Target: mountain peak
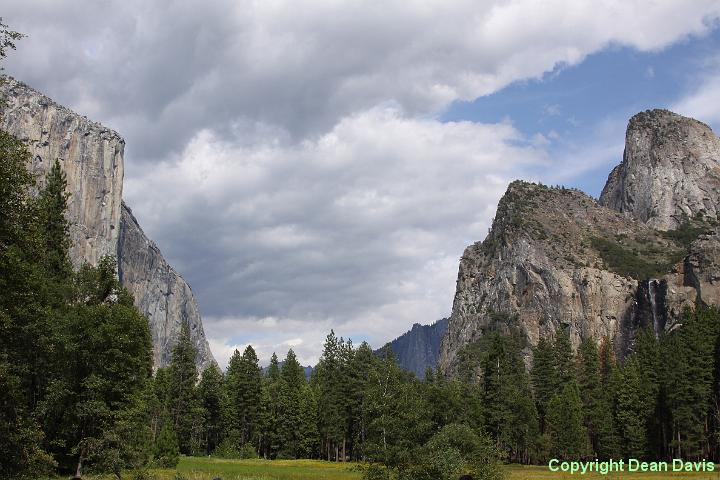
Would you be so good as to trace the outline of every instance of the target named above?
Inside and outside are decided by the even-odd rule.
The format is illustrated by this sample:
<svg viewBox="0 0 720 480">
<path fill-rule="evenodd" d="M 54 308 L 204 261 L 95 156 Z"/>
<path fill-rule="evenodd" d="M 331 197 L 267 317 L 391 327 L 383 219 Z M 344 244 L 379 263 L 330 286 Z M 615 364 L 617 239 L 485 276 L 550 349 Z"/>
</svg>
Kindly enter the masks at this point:
<svg viewBox="0 0 720 480">
<path fill-rule="evenodd" d="M 631 118 L 628 124 L 623 162 L 612 170 L 600 197 L 601 204 L 631 217 L 653 228 L 671 230 L 679 227 L 691 218 L 707 218 L 717 220 L 720 209 L 720 140 L 706 124 L 667 110 L 657 109 L 639 113 Z"/>
</svg>

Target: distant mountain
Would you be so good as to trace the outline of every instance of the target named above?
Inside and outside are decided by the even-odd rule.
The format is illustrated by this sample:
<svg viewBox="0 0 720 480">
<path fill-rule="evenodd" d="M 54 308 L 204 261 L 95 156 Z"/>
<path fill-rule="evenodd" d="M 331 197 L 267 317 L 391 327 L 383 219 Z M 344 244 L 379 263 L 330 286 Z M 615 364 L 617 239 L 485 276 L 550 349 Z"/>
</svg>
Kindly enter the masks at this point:
<svg viewBox="0 0 720 480">
<path fill-rule="evenodd" d="M 413 372 L 419 378 L 424 378 L 427 367 L 435 369 L 438 362 L 441 341 L 448 325 L 448 319 L 444 318 L 430 325 L 414 324 L 412 329 L 389 343 L 392 350 L 395 355 L 400 366 L 404 369 Z M 375 352 L 380 353 L 382 348 Z"/>
<path fill-rule="evenodd" d="M 305 366 L 301 367 L 303 368 L 306 380 L 309 380 L 313 370 L 313 366 Z M 269 370 L 269 365 L 267 366 L 262 368 L 263 375 L 267 375 Z M 284 363 L 284 361 L 280 361 L 278 365 L 281 370 Z"/>
</svg>

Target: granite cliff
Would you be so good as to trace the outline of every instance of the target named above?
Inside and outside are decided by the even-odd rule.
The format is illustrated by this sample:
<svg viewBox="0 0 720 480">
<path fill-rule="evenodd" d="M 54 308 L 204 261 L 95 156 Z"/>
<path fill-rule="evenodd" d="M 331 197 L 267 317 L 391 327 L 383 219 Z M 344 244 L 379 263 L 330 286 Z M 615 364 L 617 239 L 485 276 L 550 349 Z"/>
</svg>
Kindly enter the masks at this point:
<svg viewBox="0 0 720 480">
<path fill-rule="evenodd" d="M 442 343 L 439 364 L 446 373 L 455 373 L 460 351 L 490 329 L 519 330 L 526 339 L 525 355 L 530 364 L 532 347 L 543 336 L 552 336 L 560 328 L 567 329 L 575 347 L 585 338 L 610 338 L 619 357 L 631 350 L 638 329 L 651 326 L 658 335 L 679 325 L 684 307 L 694 308 L 697 303 L 715 304 L 720 300 L 720 244 L 717 233 L 719 194 L 720 141 L 705 124 L 664 110 L 654 110 L 638 114 L 629 121 L 623 162 L 611 172 L 599 202 L 577 190 L 551 187 L 522 182 L 513 182 L 500 202 L 488 238 L 468 247 L 461 258 L 452 314 Z"/>
<path fill-rule="evenodd" d="M 188 322 L 195 345 L 198 349 L 198 366 L 203 369 L 214 361 L 204 334 L 198 306 L 189 286 L 166 262 L 156 245 L 146 237 L 128 208 L 122 202 L 124 140 L 115 132 L 69 110 L 13 78 L 3 76 L 0 85 L 0 95 L 5 103 L 0 116 L 0 128 L 25 141 L 33 157 L 29 170 L 36 175 L 40 186 L 55 159 L 59 160 L 67 176 L 69 197 L 67 216 L 70 223 L 71 259 L 76 268 L 84 263 L 95 264 L 105 255 L 117 256 L 120 281 L 134 295 L 137 307 L 148 317 L 153 335 L 155 367 L 167 366 L 172 349 L 179 335 L 182 322 Z"/>
</svg>

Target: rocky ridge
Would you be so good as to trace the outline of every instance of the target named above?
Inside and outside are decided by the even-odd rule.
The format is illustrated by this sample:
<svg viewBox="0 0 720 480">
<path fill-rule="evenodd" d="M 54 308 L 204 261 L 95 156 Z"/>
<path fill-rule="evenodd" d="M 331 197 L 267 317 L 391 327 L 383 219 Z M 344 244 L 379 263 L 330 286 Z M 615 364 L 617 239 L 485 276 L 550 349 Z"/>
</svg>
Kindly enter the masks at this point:
<svg viewBox="0 0 720 480">
<path fill-rule="evenodd" d="M 135 299 L 136 305 L 148 318 L 153 339 L 154 365 L 165 366 L 170 363 L 172 350 L 179 336 L 183 323 L 187 323 L 190 329 L 191 338 L 198 353 L 197 362 L 199 368 L 204 369 L 214 362 L 203 328 L 199 308 L 189 285 L 166 261 L 156 244 L 147 238 L 130 209 L 123 202 L 122 207 L 119 238 L 117 252 L 119 278 Z"/>
<path fill-rule="evenodd" d="M 67 215 L 72 243 L 70 254 L 73 264 L 77 267 L 84 263 L 95 264 L 106 255 L 117 256 L 120 281 L 134 295 L 137 307 L 149 318 L 154 344 L 155 367 L 163 367 L 168 364 L 172 348 L 179 337 L 181 323 L 187 321 L 190 326 L 193 341 L 198 349 L 198 366 L 203 369 L 214 362 L 203 328 L 198 306 L 189 286 L 165 260 L 156 245 L 147 238 L 128 208 L 121 202 L 124 170 L 124 140 L 116 132 L 73 112 L 11 77 L 2 77 L 0 84 L 0 96 L 5 101 L 0 118 L 0 128 L 23 140 L 32 154 L 33 160 L 29 168 L 37 178 L 40 187 L 53 162 L 58 159 L 67 176 L 69 197 Z"/>
<path fill-rule="evenodd" d="M 694 308 L 697 302 L 716 303 L 720 298 L 717 281 L 720 277 L 720 244 L 716 234 L 718 201 L 714 173 L 720 162 L 720 142 L 704 124 L 664 110 L 653 110 L 636 115 L 629 123 L 624 161 L 611 172 L 600 202 L 576 190 L 513 181 L 499 204 L 489 237 L 467 248 L 461 259 L 452 314 L 441 346 L 440 367 L 450 375 L 456 371 L 460 349 L 478 340 L 488 329 L 518 329 L 526 338 L 526 359 L 531 362 L 531 348 L 543 336 L 553 336 L 559 328 L 567 329 L 575 347 L 585 338 L 611 340 L 619 357 L 631 350 L 638 329 L 651 326 L 658 334 L 676 327 L 685 308 Z"/>
<path fill-rule="evenodd" d="M 388 343 L 394 354 L 400 367 L 415 374 L 419 378 L 424 378 L 427 368 L 434 370 L 437 366 L 441 342 L 447 327 L 448 319 L 444 318 L 429 325 L 414 324 L 410 330 Z M 375 351 L 376 355 L 381 353 L 382 349 Z"/>
</svg>

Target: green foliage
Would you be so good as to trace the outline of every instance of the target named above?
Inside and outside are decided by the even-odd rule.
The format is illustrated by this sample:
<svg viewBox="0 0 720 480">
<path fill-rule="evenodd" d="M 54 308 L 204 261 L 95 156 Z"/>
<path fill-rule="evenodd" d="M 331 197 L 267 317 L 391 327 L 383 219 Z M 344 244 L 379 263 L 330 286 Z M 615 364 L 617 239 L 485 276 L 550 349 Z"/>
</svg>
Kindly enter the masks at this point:
<svg viewBox="0 0 720 480">
<path fill-rule="evenodd" d="M 197 452 L 200 448 L 199 438 L 203 430 L 199 422 L 203 416 L 196 384 L 198 375 L 196 364 L 197 351 L 192 343 L 188 323 L 183 323 L 180 336 L 176 345 L 173 349 L 171 363 L 168 369 L 169 391 L 169 413 L 171 418 L 173 429 L 177 435 L 180 451 L 184 454 L 191 454 Z"/>
<path fill-rule="evenodd" d="M 681 260 L 683 256 L 683 250 L 667 248 L 658 252 L 644 248 L 640 243 L 633 248 L 619 242 L 599 237 L 593 237 L 589 240 L 593 248 L 597 250 L 606 266 L 611 270 L 619 275 L 641 281 L 662 276 L 669 271 L 671 267 Z"/>
<path fill-rule="evenodd" d="M 545 418 L 548 405 L 554 394 L 559 383 L 555 367 L 555 357 L 552 343 L 545 337 L 541 337 L 537 345 L 534 350 L 533 363 L 531 374 L 531 379 L 539 417 L 539 421 L 541 432 L 545 432 Z"/>
<path fill-rule="evenodd" d="M 56 159 L 47 177 L 45 186 L 39 197 L 40 211 L 42 215 L 41 220 L 45 242 L 45 258 L 47 271 L 54 275 L 63 278 L 70 277 L 71 267 L 68 254 L 70 246 L 70 240 L 68 236 L 69 224 L 65 217 L 65 213 L 67 206 L 67 201 L 70 195 L 66 192 L 67 184 L 66 176 L 62 169 L 58 160 Z"/>
<path fill-rule="evenodd" d="M 521 355 L 521 343 L 517 336 L 503 336 L 496 331 L 483 337 L 480 343 L 483 354 L 479 364 L 482 371 L 481 394 L 484 406 L 484 422 L 486 431 L 496 438 L 500 448 L 507 453 L 510 460 L 518 462 L 526 462 L 530 460 L 532 446 L 538 433 L 537 411 L 531 395 L 530 380 Z"/>
<path fill-rule="evenodd" d="M 499 453 L 496 449 L 491 438 L 481 435 L 466 425 L 458 424 L 448 424 L 437 433 L 421 448 L 416 453 L 416 463 L 399 477 L 417 480 L 454 480 L 463 475 L 468 475 L 475 479 L 482 480 L 501 480 L 505 475 L 499 460 Z"/>
<path fill-rule="evenodd" d="M 691 220 L 687 218 L 677 229 L 661 232 L 664 237 L 672 240 L 681 245 L 687 250 L 690 248 L 691 243 L 697 239 L 701 235 L 711 233 L 710 225 L 708 225 L 700 218 Z"/>
<path fill-rule="evenodd" d="M 165 424 L 160 431 L 154 447 L 154 461 L 156 465 L 165 468 L 173 468 L 177 466 L 180 457 L 180 453 L 177 436 L 169 424 Z"/>
<path fill-rule="evenodd" d="M 224 387 L 224 379 L 222 374 L 217 366 L 214 364 L 202 371 L 201 379 L 198 388 L 203 417 L 203 431 L 202 435 L 204 453 L 211 454 L 219 444 L 222 438 L 224 427 L 223 409 L 227 402 Z"/>
<path fill-rule="evenodd" d="M 587 432 L 583 423 L 583 405 L 579 393 L 577 385 L 573 382 L 565 385 L 561 391 L 553 397 L 548 405 L 546 420 L 547 424 L 547 430 L 551 443 L 551 452 L 554 457 L 566 459 L 573 458 L 581 458 L 587 454 L 588 443 Z"/>
<path fill-rule="evenodd" d="M 241 355 L 236 349 L 229 362 L 226 377 L 227 415 L 227 430 L 234 430 L 239 433 L 238 442 L 234 447 L 238 449 L 247 442 L 257 442 L 260 431 L 260 406 L 262 377 L 257 357 L 253 348 L 249 345 Z"/>
<path fill-rule="evenodd" d="M 254 446 L 250 443 L 245 443 L 240 449 L 238 453 L 238 458 L 243 459 L 248 459 L 257 458 L 257 453 Z"/>
</svg>

